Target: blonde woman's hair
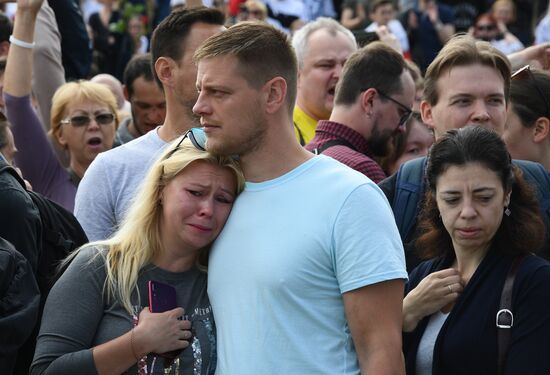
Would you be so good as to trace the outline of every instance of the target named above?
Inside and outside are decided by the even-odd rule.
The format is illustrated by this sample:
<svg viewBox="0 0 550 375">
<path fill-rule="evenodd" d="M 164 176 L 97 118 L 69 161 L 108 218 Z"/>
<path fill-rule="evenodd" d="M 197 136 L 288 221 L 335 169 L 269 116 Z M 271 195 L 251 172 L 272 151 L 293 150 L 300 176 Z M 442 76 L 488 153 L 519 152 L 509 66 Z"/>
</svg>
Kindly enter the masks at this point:
<svg viewBox="0 0 550 375">
<path fill-rule="evenodd" d="M 117 103 L 115 97 L 108 87 L 103 84 L 93 82 L 84 80 L 79 81 L 69 82 L 59 87 L 52 98 L 51 117 L 49 133 L 55 136 L 54 138 L 57 139 L 61 126 L 61 121 L 64 119 L 67 106 L 73 103 L 85 100 L 100 104 L 104 104 L 108 106 L 110 111 L 115 117 L 115 130 L 119 123 Z"/>
<path fill-rule="evenodd" d="M 95 247 L 99 249 L 99 255 L 105 259 L 106 276 L 105 287 L 108 298 L 117 298 L 129 313 L 133 313 L 131 300 L 132 292 L 136 290 L 140 299 L 136 286 L 140 271 L 153 260 L 155 256 L 161 252 L 160 225 L 161 210 L 160 199 L 164 187 L 188 166 L 195 161 L 205 162 L 228 169 L 235 175 L 237 183 L 236 190 L 238 195 L 244 188 L 244 177 L 238 162 L 229 157 L 215 156 L 195 148 L 189 139 L 185 139 L 176 150 L 174 145 L 182 138 L 178 138 L 160 157 L 150 168 L 140 189 L 129 209 L 119 229 L 110 239 L 91 243 L 83 247 Z M 208 247 L 199 252 L 197 259 L 197 265 L 205 267 L 209 251 Z M 71 254 L 65 263 L 69 262 L 80 249 Z"/>
</svg>

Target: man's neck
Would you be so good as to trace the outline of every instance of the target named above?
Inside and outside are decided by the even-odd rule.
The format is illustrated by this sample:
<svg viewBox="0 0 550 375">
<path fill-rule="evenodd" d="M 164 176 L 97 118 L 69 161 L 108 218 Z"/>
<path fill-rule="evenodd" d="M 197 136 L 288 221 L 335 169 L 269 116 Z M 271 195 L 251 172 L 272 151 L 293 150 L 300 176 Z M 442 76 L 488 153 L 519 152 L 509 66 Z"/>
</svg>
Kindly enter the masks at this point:
<svg viewBox="0 0 550 375">
<path fill-rule="evenodd" d="M 253 151 L 241 156 L 240 161 L 247 181 L 252 182 L 261 182 L 271 180 L 281 176 L 289 172 L 313 157 L 314 155 L 300 146 L 293 132 L 293 128 L 291 123 L 280 124 L 276 128 L 281 130 L 277 132 L 266 133 L 262 143 Z"/>
<path fill-rule="evenodd" d="M 159 137 L 165 142 L 170 142 L 182 135 L 188 130 L 194 127 L 198 127 L 201 125 L 191 115 L 182 110 L 178 111 L 170 111 L 167 106 L 166 118 L 163 125 L 159 128 L 158 133 Z"/>
<path fill-rule="evenodd" d="M 143 135 L 135 125 L 135 122 L 131 119 L 130 119 L 127 125 L 128 132 L 129 132 L 132 137 L 137 138 Z"/>
<path fill-rule="evenodd" d="M 354 130 L 361 135 L 366 139 L 366 132 L 368 131 L 370 135 L 371 123 L 370 119 L 364 111 L 357 110 L 356 105 L 346 106 L 339 105 L 335 106 L 333 110 L 329 120 L 333 122 L 339 123 L 349 128 Z"/>
</svg>

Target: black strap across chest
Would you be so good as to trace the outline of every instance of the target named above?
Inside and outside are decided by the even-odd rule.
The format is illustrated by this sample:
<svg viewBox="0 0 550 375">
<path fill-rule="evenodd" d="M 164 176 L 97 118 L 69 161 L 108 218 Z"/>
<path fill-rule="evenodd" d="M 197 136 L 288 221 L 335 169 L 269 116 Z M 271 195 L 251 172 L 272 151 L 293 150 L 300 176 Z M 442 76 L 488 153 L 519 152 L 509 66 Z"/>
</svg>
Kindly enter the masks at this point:
<svg viewBox="0 0 550 375">
<path fill-rule="evenodd" d="M 323 152 L 327 149 L 334 146 L 341 145 L 345 146 L 355 151 L 358 151 L 351 143 L 343 139 L 333 139 L 312 150 L 313 153 L 317 155 L 321 154 Z"/>
</svg>

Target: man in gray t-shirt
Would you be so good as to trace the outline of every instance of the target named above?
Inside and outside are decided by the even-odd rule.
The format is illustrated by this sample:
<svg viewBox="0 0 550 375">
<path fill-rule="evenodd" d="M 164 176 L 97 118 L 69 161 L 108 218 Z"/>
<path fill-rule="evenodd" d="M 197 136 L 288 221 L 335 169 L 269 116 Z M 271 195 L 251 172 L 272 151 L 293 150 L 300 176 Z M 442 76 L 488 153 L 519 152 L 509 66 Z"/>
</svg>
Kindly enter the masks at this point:
<svg viewBox="0 0 550 375">
<path fill-rule="evenodd" d="M 76 196 L 74 213 L 91 241 L 105 239 L 115 232 L 148 169 L 158 155 L 167 144 L 193 127 L 199 125 L 191 109 L 197 98 L 197 92 L 195 87 L 196 69 L 192 59 L 194 51 L 205 39 L 223 30 L 224 16 L 217 10 L 205 8 L 197 8 L 192 10 L 177 11 L 171 18 L 177 18 L 177 22 L 172 22 L 161 29 L 157 28 L 151 42 L 151 50 L 155 80 L 164 91 L 166 102 L 166 117 L 163 125 L 142 137 L 99 155 L 89 167 L 80 183 Z"/>
</svg>

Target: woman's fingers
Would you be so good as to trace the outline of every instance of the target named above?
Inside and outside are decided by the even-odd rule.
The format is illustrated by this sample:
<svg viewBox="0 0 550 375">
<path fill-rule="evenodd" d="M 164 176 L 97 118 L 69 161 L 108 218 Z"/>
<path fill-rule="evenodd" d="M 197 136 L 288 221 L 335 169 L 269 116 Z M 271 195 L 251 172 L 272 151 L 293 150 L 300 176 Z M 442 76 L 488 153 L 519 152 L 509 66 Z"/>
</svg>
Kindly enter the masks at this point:
<svg viewBox="0 0 550 375">
<path fill-rule="evenodd" d="M 183 308 L 177 308 L 161 313 L 150 313 L 147 307 L 140 314 L 138 328 L 144 331 L 149 342 L 150 352 L 159 353 L 164 353 L 179 349 L 183 349 L 189 346 L 189 341 L 192 337 L 191 326 L 191 322 L 187 320 L 181 320 L 185 312 Z"/>
</svg>

